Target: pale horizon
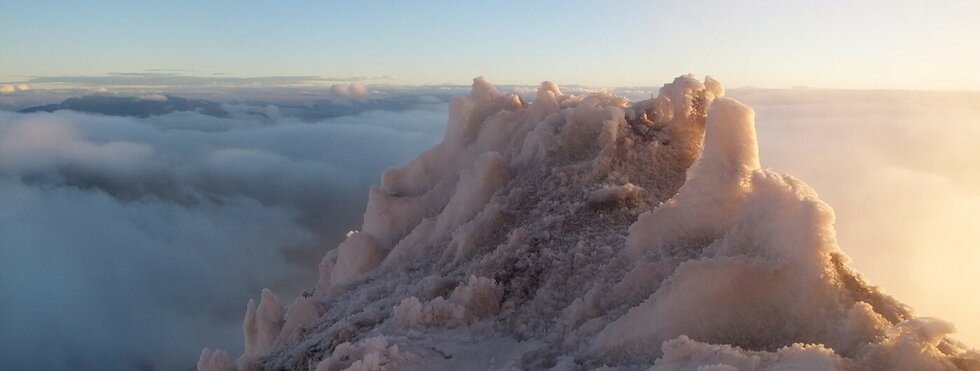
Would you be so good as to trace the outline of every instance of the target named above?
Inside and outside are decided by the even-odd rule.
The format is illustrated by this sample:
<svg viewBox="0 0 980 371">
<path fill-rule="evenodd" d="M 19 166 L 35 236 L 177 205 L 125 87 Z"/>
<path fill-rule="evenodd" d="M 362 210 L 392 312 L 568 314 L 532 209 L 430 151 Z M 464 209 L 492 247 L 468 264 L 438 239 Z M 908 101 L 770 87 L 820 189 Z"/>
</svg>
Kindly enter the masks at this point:
<svg viewBox="0 0 980 371">
<path fill-rule="evenodd" d="M 113 73 L 171 73 L 210 76 L 217 74 L 247 78 L 275 76 L 311 76 L 338 78 L 395 76 L 402 85 L 466 84 L 481 74 L 500 84 L 534 85 L 543 80 L 587 86 L 654 86 L 684 73 L 709 74 L 728 82 L 729 87 L 803 87 L 856 89 L 980 90 L 980 49 L 974 47 L 974 36 L 980 34 L 980 3 L 972 1 L 828 1 L 811 3 L 766 1 L 732 2 L 717 0 L 702 2 L 631 1 L 606 3 L 544 1 L 530 3 L 511 1 L 480 4 L 451 2 L 401 3 L 292 2 L 278 3 L 219 1 L 204 3 L 186 1 L 146 4 L 102 0 L 77 4 L 43 1 L 0 1 L 0 43 L 6 51 L 0 61 L 0 81 L 9 85 L 58 76 L 103 76 Z M 439 52 L 450 46 L 454 53 Z"/>
</svg>

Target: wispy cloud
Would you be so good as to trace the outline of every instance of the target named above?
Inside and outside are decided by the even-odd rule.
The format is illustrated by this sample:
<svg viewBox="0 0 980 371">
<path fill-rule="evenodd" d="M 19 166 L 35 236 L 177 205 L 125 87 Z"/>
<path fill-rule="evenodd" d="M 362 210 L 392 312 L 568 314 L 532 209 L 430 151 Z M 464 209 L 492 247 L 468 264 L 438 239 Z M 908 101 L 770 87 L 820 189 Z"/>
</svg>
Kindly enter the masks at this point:
<svg viewBox="0 0 980 371">
<path fill-rule="evenodd" d="M 31 89 L 30 85 L 24 84 L 5 84 L 0 86 L 0 93 L 7 94 L 11 93 L 27 91 Z"/>
</svg>

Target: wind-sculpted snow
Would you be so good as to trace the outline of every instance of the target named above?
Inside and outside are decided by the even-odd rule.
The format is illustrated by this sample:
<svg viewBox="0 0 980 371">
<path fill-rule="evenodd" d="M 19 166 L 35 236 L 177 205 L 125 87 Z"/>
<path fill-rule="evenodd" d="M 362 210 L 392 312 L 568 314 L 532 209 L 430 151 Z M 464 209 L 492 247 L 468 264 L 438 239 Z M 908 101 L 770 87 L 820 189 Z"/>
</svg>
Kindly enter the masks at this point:
<svg viewBox="0 0 980 371">
<path fill-rule="evenodd" d="M 263 292 L 260 304 L 249 303 L 245 321 L 246 353 L 234 363 L 225 352 L 205 350 L 198 365 L 201 370 L 304 369 L 327 370 L 463 369 L 844 370 L 980 370 L 980 356 L 948 337 L 954 326 L 937 319 L 913 317 L 909 308 L 869 284 L 850 268 L 836 241 L 833 210 L 799 179 L 760 167 L 752 109 L 724 95 L 724 87 L 709 77 L 703 83 L 688 75 L 662 87 L 658 98 L 634 103 L 610 94 L 564 95 L 554 83 L 542 83 L 533 102 L 499 92 L 483 78 L 475 79 L 471 94 L 451 101 L 449 124 L 444 140 L 406 165 L 383 172 L 381 185 L 371 190 L 362 228 L 323 258 L 315 288 L 284 308 L 272 292 Z"/>
</svg>

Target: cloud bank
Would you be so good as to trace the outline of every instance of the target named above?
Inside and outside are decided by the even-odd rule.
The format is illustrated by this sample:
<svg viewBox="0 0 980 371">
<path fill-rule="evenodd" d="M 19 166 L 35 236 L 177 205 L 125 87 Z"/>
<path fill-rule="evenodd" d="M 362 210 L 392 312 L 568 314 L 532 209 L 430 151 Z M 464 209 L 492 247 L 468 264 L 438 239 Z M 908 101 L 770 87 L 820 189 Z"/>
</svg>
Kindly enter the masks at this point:
<svg viewBox="0 0 980 371">
<path fill-rule="evenodd" d="M 382 169 L 404 161 L 432 144 L 442 130 L 445 110 L 429 103 L 401 113 L 382 110 L 362 111 L 355 115 L 312 123 L 284 117 L 276 121 L 213 117 L 194 112 L 180 112 L 147 118 L 95 116 L 68 111 L 23 114 L 0 111 L 0 251 L 0 335 L 0 345 L 5 349 L 1 369 L 173 369 L 191 367 L 200 348 L 209 344 L 241 344 L 240 304 L 262 287 L 277 287 L 284 292 L 298 294 L 301 288 L 297 283 L 313 278 L 319 257 L 343 238 L 345 232 L 356 226 L 370 185 Z"/>
<path fill-rule="evenodd" d="M 159 94 L 148 94 L 134 97 L 105 95 L 91 95 L 69 98 L 57 104 L 51 104 L 26 108 L 19 111 L 23 113 L 44 112 L 54 112 L 60 110 L 67 110 L 84 113 L 92 113 L 113 116 L 127 116 L 143 118 L 168 114 L 176 112 L 195 112 L 221 118 L 228 117 L 229 113 L 224 109 L 220 103 L 201 99 L 187 99 L 175 96 Z"/>
</svg>

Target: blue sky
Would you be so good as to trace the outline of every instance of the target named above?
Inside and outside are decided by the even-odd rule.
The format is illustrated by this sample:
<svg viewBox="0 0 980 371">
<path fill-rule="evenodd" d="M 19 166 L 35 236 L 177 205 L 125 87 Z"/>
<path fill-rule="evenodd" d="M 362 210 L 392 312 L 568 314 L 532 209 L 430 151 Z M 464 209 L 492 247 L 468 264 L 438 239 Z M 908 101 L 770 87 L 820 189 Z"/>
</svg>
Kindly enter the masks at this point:
<svg viewBox="0 0 980 371">
<path fill-rule="evenodd" d="M 533 84 L 542 80 L 601 86 L 658 85 L 682 73 L 717 76 L 729 86 L 946 89 L 980 90 L 980 50 L 973 39 L 980 34 L 980 1 L 954 1 L 594 1 L 418 1 L 167 1 L 145 2 L 98 0 L 84 1 L 0 0 L 0 82 L 22 82 L 36 76 L 69 75 L 98 75 L 165 70 L 180 74 L 209 76 L 216 73 L 245 77 L 306 75 L 328 77 L 397 75 L 397 84 L 466 84 L 473 76 L 484 75 L 499 83 Z"/>
</svg>

